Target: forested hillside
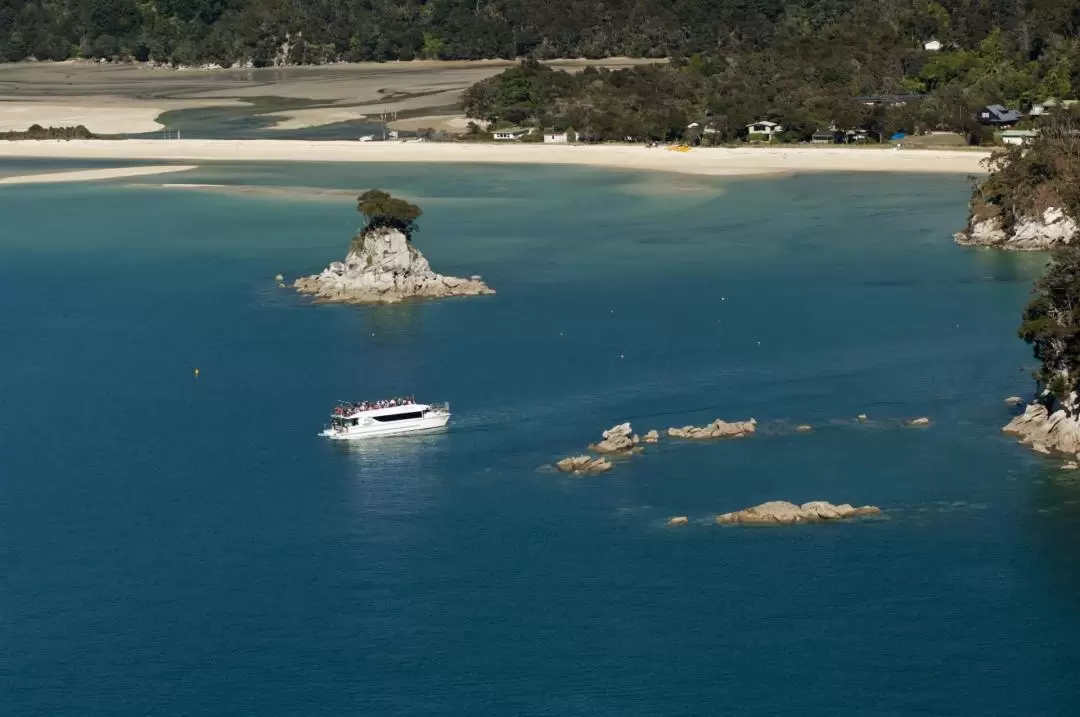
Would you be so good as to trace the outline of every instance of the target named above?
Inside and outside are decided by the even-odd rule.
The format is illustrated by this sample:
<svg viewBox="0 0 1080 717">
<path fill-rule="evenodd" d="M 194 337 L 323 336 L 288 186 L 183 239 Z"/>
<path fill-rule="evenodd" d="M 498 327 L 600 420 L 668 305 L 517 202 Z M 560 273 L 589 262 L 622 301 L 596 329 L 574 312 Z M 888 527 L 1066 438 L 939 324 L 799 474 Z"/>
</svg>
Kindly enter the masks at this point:
<svg viewBox="0 0 1080 717">
<path fill-rule="evenodd" d="M 1050 98 L 1071 98 L 1080 87 L 1080 39 L 993 29 L 968 50 L 956 42 L 934 52 L 911 40 L 914 30 L 872 18 L 872 8 L 860 6 L 860 10 L 838 20 L 822 32 L 793 33 L 786 25 L 766 45 L 713 54 L 696 54 L 661 65 L 650 65 L 612 71 L 589 68 L 576 76 L 530 60 L 470 87 L 463 97 L 467 115 L 487 122 L 575 129 L 578 140 L 680 140 L 711 145 L 748 137 L 748 124 L 770 119 L 785 128 L 778 141 L 803 142 L 829 127 L 860 132 L 869 141 L 881 141 L 896 132 L 917 133 L 939 130 L 962 133 L 971 145 L 992 141 L 993 131 L 976 120 L 979 108 L 996 103 L 1024 110 Z"/>
<path fill-rule="evenodd" d="M 905 74 L 914 50 L 931 37 L 967 50 L 978 46 L 998 27 L 1003 31 L 1002 48 L 1025 62 L 1050 56 L 1063 82 L 1077 71 L 1073 53 L 1063 57 L 1060 39 L 1075 36 L 1080 22 L 1080 0 L 655 0 L 211 0 L 0 0 L 0 60 L 90 58 L 150 60 L 182 64 L 251 62 L 257 65 L 424 58 L 455 59 L 533 56 L 540 57 L 662 56 L 699 53 L 743 54 L 783 45 L 794 53 L 774 57 L 785 73 L 811 64 L 826 76 L 857 71 L 871 79 Z M 968 72 L 971 68 L 945 66 L 941 73 Z"/>
</svg>

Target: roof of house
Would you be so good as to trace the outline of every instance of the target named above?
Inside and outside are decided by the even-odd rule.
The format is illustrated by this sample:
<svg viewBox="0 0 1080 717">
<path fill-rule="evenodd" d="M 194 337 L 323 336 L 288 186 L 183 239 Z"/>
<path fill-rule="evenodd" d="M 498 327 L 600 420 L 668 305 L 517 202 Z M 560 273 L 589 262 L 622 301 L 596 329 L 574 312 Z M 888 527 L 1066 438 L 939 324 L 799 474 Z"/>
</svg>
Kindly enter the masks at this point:
<svg viewBox="0 0 1080 717">
<path fill-rule="evenodd" d="M 778 127 L 779 125 L 778 123 L 767 120 L 761 120 L 750 123 L 747 127 L 759 126 Z"/>
<path fill-rule="evenodd" d="M 1033 137 L 1038 135 L 1038 130 L 1021 130 L 1012 129 L 1001 132 L 1002 137 Z"/>
<path fill-rule="evenodd" d="M 1015 110 L 1010 110 L 999 104 L 985 106 L 987 107 L 984 108 L 992 113 L 998 121 L 1007 122 L 1013 122 L 1021 120 L 1021 113 Z"/>
</svg>

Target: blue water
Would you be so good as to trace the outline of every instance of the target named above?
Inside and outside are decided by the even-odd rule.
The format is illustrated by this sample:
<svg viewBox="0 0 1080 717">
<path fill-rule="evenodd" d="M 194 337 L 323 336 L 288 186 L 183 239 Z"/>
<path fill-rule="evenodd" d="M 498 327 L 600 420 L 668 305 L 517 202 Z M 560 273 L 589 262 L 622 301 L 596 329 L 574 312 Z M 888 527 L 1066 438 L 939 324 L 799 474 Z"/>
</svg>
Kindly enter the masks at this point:
<svg viewBox="0 0 1080 717">
<path fill-rule="evenodd" d="M 1030 391 L 1028 349 L 1014 337 L 1018 314 L 1043 259 L 958 248 L 948 234 L 963 222 L 968 183 L 961 177 L 828 176 L 728 181 L 536 167 L 253 165 L 214 165 L 158 181 L 361 190 L 375 185 L 419 200 L 426 211 L 416 242 L 440 272 L 483 275 L 497 296 L 376 308 L 314 306 L 275 286 L 273 275 L 312 272 L 341 255 L 359 219 L 349 199 L 298 189 L 261 195 L 102 184 L 7 187 L 0 195 L 0 698 L 4 715 L 760 715 L 1073 715 L 1080 700 L 1080 482 L 1001 436 L 1006 396 Z M 625 419 L 639 430 L 751 416 L 762 422 L 759 436 L 718 444 L 663 443 L 602 476 L 574 479 L 543 468 Z M 400 394 L 453 402 L 455 421 L 445 434 L 341 446 L 316 438 L 334 400 Z M 873 503 L 887 511 L 886 521 L 759 530 L 716 527 L 715 514 L 771 499 Z M 904 418 L 931 416 L 926 430 L 903 428 Z M 689 515 L 690 526 L 667 528 L 671 515 Z M 795 423 L 812 423 L 814 434 L 792 434 Z"/>
</svg>

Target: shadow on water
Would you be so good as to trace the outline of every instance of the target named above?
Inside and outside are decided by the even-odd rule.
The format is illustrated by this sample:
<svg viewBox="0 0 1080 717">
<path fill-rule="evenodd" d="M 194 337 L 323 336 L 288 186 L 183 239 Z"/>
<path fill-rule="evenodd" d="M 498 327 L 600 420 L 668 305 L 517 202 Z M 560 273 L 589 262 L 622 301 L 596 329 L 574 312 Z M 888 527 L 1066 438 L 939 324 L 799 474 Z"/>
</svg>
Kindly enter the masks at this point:
<svg viewBox="0 0 1080 717">
<path fill-rule="evenodd" d="M 983 280 L 1008 283 L 1031 283 L 1040 275 L 1049 257 L 1047 252 L 1006 252 L 990 249 L 970 249 L 975 269 L 981 272 Z"/>
</svg>

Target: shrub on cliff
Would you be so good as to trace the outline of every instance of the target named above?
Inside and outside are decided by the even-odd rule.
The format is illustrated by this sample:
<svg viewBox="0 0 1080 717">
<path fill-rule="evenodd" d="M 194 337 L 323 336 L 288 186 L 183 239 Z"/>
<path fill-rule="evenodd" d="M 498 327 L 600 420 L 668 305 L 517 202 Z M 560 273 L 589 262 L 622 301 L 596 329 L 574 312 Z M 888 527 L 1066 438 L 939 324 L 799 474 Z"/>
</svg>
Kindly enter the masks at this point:
<svg viewBox="0 0 1080 717">
<path fill-rule="evenodd" d="M 419 229 L 417 221 L 423 212 L 419 207 L 404 200 L 393 196 L 382 190 L 372 189 L 361 194 L 358 198 L 358 211 L 365 216 L 366 222 L 365 230 L 386 227 L 397 229 L 411 239 L 412 234 Z"/>
<path fill-rule="evenodd" d="M 1018 333 L 1023 340 L 1033 346 L 1034 356 L 1041 364 L 1034 374 L 1047 404 L 1058 403 L 1072 414 L 1077 407 L 1072 395 L 1077 391 L 1080 374 L 1080 247 L 1066 245 L 1056 250 L 1045 273 L 1036 283 L 1033 291 L 1034 297 L 1025 308 Z"/>
<path fill-rule="evenodd" d="M 1038 135 L 1028 147 L 1012 146 L 996 152 L 985 162 L 991 174 L 974 192 L 972 200 L 972 215 L 979 220 L 997 218 L 1003 229 L 1008 230 L 1022 218 L 1041 215 L 1047 208 L 1058 208 L 1074 219 L 1080 220 L 1080 117 L 1071 113 L 1061 113 L 1042 126 Z"/>
</svg>

